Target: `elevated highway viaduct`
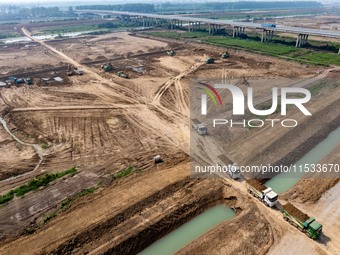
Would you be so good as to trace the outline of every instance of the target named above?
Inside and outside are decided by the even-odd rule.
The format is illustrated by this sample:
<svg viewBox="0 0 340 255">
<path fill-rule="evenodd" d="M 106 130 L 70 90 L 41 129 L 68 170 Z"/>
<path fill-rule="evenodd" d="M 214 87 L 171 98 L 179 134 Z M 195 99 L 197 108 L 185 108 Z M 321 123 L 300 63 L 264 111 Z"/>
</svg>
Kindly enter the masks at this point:
<svg viewBox="0 0 340 255">
<path fill-rule="evenodd" d="M 272 39 L 274 32 L 281 33 L 297 34 L 296 47 L 301 47 L 308 42 L 308 37 L 311 36 L 340 39 L 340 32 L 328 30 L 314 29 L 308 28 L 277 25 L 274 27 L 266 26 L 265 28 L 262 24 L 249 22 L 244 22 L 229 20 L 221 20 L 202 18 L 182 16 L 180 15 L 167 15 L 148 13 L 143 13 L 120 11 L 89 10 L 78 10 L 75 12 L 79 14 L 86 13 L 92 13 L 104 17 L 104 15 L 117 16 L 143 22 L 143 26 L 146 27 L 157 26 L 160 20 L 165 20 L 170 21 L 170 28 L 173 29 L 177 27 L 183 27 L 183 25 L 187 26 L 189 32 L 200 28 L 202 24 L 208 25 L 209 34 L 216 34 L 222 27 L 230 27 L 233 31 L 233 37 L 236 37 L 245 34 L 245 29 L 261 30 L 262 34 L 261 41 L 264 42 Z M 338 53 L 340 55 L 340 48 Z"/>
</svg>

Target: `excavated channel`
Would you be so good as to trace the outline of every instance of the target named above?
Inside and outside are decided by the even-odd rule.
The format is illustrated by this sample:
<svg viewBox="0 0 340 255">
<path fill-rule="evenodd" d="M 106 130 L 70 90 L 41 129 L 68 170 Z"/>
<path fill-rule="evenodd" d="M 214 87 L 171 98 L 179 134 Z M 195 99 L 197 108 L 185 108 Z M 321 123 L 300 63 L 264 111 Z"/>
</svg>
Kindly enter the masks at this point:
<svg viewBox="0 0 340 255">
<path fill-rule="evenodd" d="M 322 160 L 325 157 L 334 149 L 339 145 L 340 141 L 340 127 L 333 131 L 321 142 L 315 147 L 306 154 L 299 160 L 295 164 L 298 168 L 299 166 L 303 167 L 307 164 L 316 164 Z M 276 176 L 265 183 L 266 187 L 270 187 L 278 193 L 283 193 L 287 191 L 295 185 L 306 173 L 298 171 L 291 171 L 286 173 L 281 173 Z"/>
<path fill-rule="evenodd" d="M 180 249 L 219 224 L 234 217 L 235 213 L 232 209 L 224 205 L 218 205 L 202 213 L 191 220 L 170 233 L 141 252 L 140 251 L 139 255 L 169 255 L 173 254 Z"/>
</svg>

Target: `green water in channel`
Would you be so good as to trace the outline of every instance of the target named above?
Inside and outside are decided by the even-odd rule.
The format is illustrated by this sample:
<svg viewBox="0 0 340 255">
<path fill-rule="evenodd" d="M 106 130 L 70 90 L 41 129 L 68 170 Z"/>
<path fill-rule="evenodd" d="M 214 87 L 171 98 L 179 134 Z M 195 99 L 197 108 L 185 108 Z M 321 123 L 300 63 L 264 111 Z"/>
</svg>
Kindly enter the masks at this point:
<svg viewBox="0 0 340 255">
<path fill-rule="evenodd" d="M 316 164 L 318 163 L 340 144 L 340 127 L 339 127 L 328 135 L 328 137 L 321 142 L 315 147 L 302 157 L 299 161 L 295 163 L 296 166 L 308 164 Z M 294 172 L 281 173 L 276 176 L 264 184 L 268 187 L 271 187 L 274 191 L 278 193 L 282 193 L 286 192 L 296 184 L 306 173 L 297 171 L 296 173 Z"/>
<path fill-rule="evenodd" d="M 159 240 L 155 242 L 151 245 L 138 254 L 141 255 L 171 255 L 173 254 L 211 229 L 215 227 L 219 224 L 234 217 L 235 213 L 232 209 L 224 205 L 218 205 L 202 213 L 183 225 L 178 228 Z"/>
</svg>

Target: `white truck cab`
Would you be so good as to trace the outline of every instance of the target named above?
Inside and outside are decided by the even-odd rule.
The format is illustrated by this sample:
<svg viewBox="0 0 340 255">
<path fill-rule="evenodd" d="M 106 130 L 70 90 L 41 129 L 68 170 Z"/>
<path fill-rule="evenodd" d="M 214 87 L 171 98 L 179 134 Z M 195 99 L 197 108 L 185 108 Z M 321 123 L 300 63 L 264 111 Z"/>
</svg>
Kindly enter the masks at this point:
<svg viewBox="0 0 340 255">
<path fill-rule="evenodd" d="M 196 119 L 192 119 L 192 127 L 196 130 L 199 135 L 205 135 L 209 132 L 208 131 L 207 127 L 203 124 L 199 122 L 200 121 Z"/>
<path fill-rule="evenodd" d="M 229 170 L 229 174 L 232 179 L 239 179 L 241 176 L 241 174 L 239 166 L 238 167 L 237 163 L 233 163 L 232 165 L 228 165 Z"/>
<path fill-rule="evenodd" d="M 273 191 L 272 188 L 268 187 L 267 189 L 263 190 L 263 201 L 270 207 L 272 207 L 276 205 L 278 200 L 278 194 Z"/>
<path fill-rule="evenodd" d="M 197 124 L 197 131 L 199 135 L 203 135 L 207 134 L 207 127 L 205 125 L 201 124 Z"/>
</svg>

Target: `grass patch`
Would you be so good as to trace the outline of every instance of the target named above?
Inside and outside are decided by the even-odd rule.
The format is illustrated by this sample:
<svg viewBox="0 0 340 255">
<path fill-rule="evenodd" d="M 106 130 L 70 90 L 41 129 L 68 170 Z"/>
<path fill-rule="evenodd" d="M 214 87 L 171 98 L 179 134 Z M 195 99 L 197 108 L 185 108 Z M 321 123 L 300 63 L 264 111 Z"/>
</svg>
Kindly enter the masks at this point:
<svg viewBox="0 0 340 255">
<path fill-rule="evenodd" d="M 306 64 L 321 65 L 325 66 L 332 65 L 340 65 L 340 56 L 334 53 L 322 51 L 315 51 L 311 49 L 301 48 L 297 48 L 293 45 L 293 42 L 281 42 L 277 38 L 275 42 L 268 42 L 264 43 L 260 42 L 258 36 L 252 37 L 247 36 L 245 39 L 235 38 L 223 36 L 213 36 L 203 32 L 185 32 L 179 33 L 175 31 L 170 31 L 168 32 L 146 32 L 145 34 L 162 38 L 181 39 L 192 39 L 197 42 L 215 45 L 224 47 L 239 48 L 267 55 L 283 58 L 287 60 L 291 60 Z M 321 42 L 318 43 L 314 41 L 312 43 L 316 48 Z M 329 47 L 337 47 L 338 45 L 333 44 Z"/>
<path fill-rule="evenodd" d="M 162 32 L 146 32 L 144 33 L 151 36 L 155 36 L 164 38 L 179 39 L 185 39 L 196 38 L 209 37 L 209 34 L 208 34 L 204 32 L 184 32 L 180 33 L 172 31 L 166 31 Z"/>
<path fill-rule="evenodd" d="M 58 210 L 54 211 L 48 214 L 44 217 L 43 221 L 44 225 L 46 223 L 57 216 L 58 212 Z"/>
<path fill-rule="evenodd" d="M 113 179 L 118 179 L 128 176 L 135 170 L 134 167 L 130 166 L 118 172 L 113 175 Z"/>
<path fill-rule="evenodd" d="M 78 32 L 89 31 L 98 29 L 98 25 L 83 25 L 79 26 L 70 26 L 66 28 L 59 28 L 43 30 L 42 31 L 35 34 L 33 35 L 38 35 L 55 34 L 61 34 L 74 32 Z"/>
<path fill-rule="evenodd" d="M 20 35 L 17 33 L 0 33 L 0 39 L 4 39 L 11 38 L 19 37 Z"/>
<path fill-rule="evenodd" d="M 91 194 L 98 188 L 94 187 L 93 187 L 86 189 L 66 199 L 61 202 L 60 208 L 61 210 L 64 209 L 68 208 L 71 204 L 72 202 L 78 198 L 85 196 L 89 194 Z"/>
<path fill-rule="evenodd" d="M 11 190 L 7 193 L 4 195 L 0 196 L 0 204 L 6 203 L 7 202 L 13 199 L 15 194 L 18 197 L 22 196 L 31 191 L 37 190 L 39 188 L 47 185 L 51 182 L 64 176 L 70 174 L 74 174 L 77 172 L 77 168 L 73 166 L 73 168 L 66 170 L 65 171 L 52 174 L 47 174 L 41 177 L 36 178 L 25 184 L 15 189 Z"/>
<path fill-rule="evenodd" d="M 11 191 L 9 192 L 4 195 L 0 196 L 0 204 L 3 204 L 7 202 L 12 200 L 14 197 L 14 193 Z"/>
</svg>

